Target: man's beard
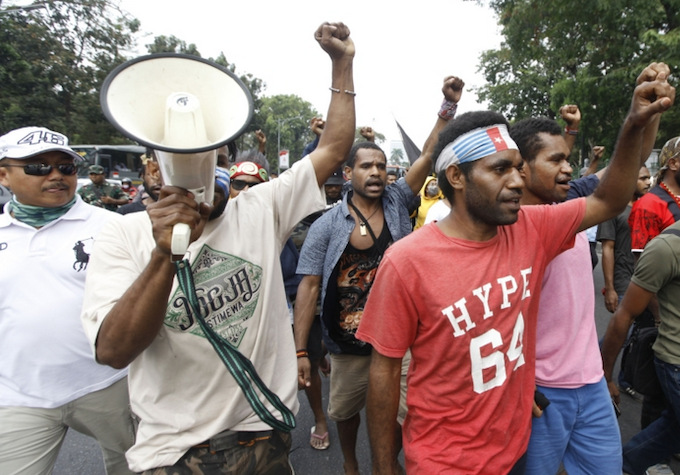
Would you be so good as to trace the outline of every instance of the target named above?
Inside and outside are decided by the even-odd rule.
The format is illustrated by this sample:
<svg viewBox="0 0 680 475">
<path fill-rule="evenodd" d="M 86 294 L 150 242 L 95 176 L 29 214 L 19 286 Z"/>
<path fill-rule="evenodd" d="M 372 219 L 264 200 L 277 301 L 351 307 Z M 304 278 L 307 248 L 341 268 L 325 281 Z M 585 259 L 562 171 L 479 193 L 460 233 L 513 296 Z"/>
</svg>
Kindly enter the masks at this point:
<svg viewBox="0 0 680 475">
<path fill-rule="evenodd" d="M 229 199 L 228 196 L 227 196 L 216 205 L 213 209 L 209 216 L 208 221 L 214 220 L 215 219 L 221 216 L 225 209 Z"/>
<path fill-rule="evenodd" d="M 514 213 L 509 213 L 503 212 L 498 201 L 489 199 L 482 194 L 472 180 L 467 179 L 467 189 L 465 195 L 465 199 L 466 207 L 470 216 L 474 221 L 485 224 L 498 226 L 512 224 L 517 221 L 518 215 Z M 516 198 L 521 198 L 521 192 L 516 194 Z"/>
</svg>

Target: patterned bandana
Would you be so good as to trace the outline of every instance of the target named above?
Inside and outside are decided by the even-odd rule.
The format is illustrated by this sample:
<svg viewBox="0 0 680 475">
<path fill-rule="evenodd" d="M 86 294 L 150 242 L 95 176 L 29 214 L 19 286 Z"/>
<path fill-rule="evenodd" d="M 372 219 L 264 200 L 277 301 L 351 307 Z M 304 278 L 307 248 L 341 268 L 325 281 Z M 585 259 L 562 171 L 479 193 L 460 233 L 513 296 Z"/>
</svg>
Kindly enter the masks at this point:
<svg viewBox="0 0 680 475">
<path fill-rule="evenodd" d="M 13 197 L 9 205 L 8 212 L 13 214 L 15 219 L 36 228 L 42 227 L 59 218 L 69 211 L 77 201 L 75 195 L 70 202 L 60 207 L 52 208 L 47 208 L 21 204 Z"/>
<path fill-rule="evenodd" d="M 226 168 L 216 167 L 216 184 L 220 186 L 224 192 L 225 196 L 229 196 L 230 177 L 229 172 Z"/>
<path fill-rule="evenodd" d="M 232 180 L 239 176 L 253 176 L 257 178 L 262 182 L 268 181 L 268 173 L 264 168 L 257 164 L 253 162 L 247 161 L 243 161 L 235 164 L 230 168 L 229 173 Z"/>
<path fill-rule="evenodd" d="M 445 146 L 443 150 L 437 159 L 435 170 L 438 173 L 452 165 L 475 161 L 495 153 L 507 150 L 519 150 L 514 141 L 510 137 L 506 125 L 502 124 L 497 124 L 490 126 L 473 130 L 462 135 L 457 138 L 452 142 Z"/>
</svg>

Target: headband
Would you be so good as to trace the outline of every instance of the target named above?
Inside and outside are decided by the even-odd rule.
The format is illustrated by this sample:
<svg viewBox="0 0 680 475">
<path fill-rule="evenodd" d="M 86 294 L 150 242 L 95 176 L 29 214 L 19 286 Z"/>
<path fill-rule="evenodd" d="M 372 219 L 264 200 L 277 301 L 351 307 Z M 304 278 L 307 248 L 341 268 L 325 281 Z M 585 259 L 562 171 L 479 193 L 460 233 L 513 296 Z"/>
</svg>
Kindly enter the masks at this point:
<svg viewBox="0 0 680 475">
<path fill-rule="evenodd" d="M 262 182 L 268 181 L 268 174 L 266 169 L 257 164 L 249 161 L 245 161 L 234 164 L 229 170 L 229 173 L 232 180 L 239 176 L 253 176 L 257 178 Z"/>
<path fill-rule="evenodd" d="M 497 124 L 476 129 L 466 133 L 458 137 L 452 142 L 446 145 L 437 159 L 435 169 L 437 173 L 453 165 L 475 161 L 495 153 L 507 150 L 519 150 L 515 142 L 511 139 L 506 125 L 502 124 Z"/>
</svg>

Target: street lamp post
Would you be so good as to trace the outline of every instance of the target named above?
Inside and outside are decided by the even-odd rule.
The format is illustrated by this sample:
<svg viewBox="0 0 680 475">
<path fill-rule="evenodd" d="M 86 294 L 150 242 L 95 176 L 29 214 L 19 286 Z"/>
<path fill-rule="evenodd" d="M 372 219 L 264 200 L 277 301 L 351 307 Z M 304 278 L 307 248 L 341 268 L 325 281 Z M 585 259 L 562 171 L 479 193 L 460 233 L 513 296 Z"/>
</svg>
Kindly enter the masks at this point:
<svg viewBox="0 0 680 475">
<path fill-rule="evenodd" d="M 279 159 L 281 150 L 280 139 L 281 124 L 291 120 L 300 119 L 302 119 L 302 116 L 296 116 L 296 117 L 281 119 L 276 119 L 277 121 L 277 155 L 278 153 L 277 160 L 277 164 L 279 163 Z M 280 174 L 280 165 L 277 165 L 277 169 Z"/>
</svg>

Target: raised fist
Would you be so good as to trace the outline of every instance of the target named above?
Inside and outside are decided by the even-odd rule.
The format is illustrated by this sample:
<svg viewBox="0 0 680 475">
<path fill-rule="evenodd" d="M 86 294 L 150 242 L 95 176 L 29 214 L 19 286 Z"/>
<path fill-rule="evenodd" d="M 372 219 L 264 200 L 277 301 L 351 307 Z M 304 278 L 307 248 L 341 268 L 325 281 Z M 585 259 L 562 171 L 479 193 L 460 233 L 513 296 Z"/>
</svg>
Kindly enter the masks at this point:
<svg viewBox="0 0 680 475">
<path fill-rule="evenodd" d="M 447 76 L 444 80 L 442 91 L 447 101 L 455 103 L 459 103 L 465 84 L 463 80 L 455 76 Z"/>
<path fill-rule="evenodd" d="M 559 113 L 562 119 L 566 122 L 567 126 L 572 129 L 576 129 L 581 119 L 581 114 L 580 110 L 577 105 L 570 104 L 562 106 L 559 110 Z"/>
<path fill-rule="evenodd" d="M 353 58 L 355 52 L 355 48 L 352 40 L 350 37 L 350 31 L 348 27 L 341 22 L 335 23 L 331 23 L 325 22 L 319 26 L 314 35 L 316 39 L 324 51 L 326 51 L 333 60 L 338 60 L 344 57 Z"/>
<path fill-rule="evenodd" d="M 364 137 L 367 141 L 374 142 L 375 140 L 375 136 L 374 132 L 371 127 L 365 126 L 366 127 L 361 127 L 360 131 L 360 135 Z"/>
</svg>

